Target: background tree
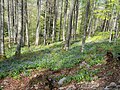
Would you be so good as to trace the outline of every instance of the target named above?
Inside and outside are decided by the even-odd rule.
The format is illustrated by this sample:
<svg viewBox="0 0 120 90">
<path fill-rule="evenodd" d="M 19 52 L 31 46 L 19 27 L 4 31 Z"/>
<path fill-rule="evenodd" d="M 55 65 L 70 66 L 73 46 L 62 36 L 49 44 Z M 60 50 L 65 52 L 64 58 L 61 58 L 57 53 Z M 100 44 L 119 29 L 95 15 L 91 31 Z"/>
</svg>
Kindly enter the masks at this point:
<svg viewBox="0 0 120 90">
<path fill-rule="evenodd" d="M 45 9 L 44 18 L 45 16 L 44 25 L 44 45 L 46 45 L 47 33 L 47 12 L 48 0 L 46 0 L 45 5 Z"/>
<path fill-rule="evenodd" d="M 37 20 L 37 25 L 36 34 L 36 38 L 35 45 L 39 45 L 39 40 L 40 28 L 40 21 L 41 9 L 41 0 L 37 0 L 37 7 L 38 11 Z"/>
<path fill-rule="evenodd" d="M 52 37 L 52 42 L 56 41 L 55 40 L 55 38 L 56 34 L 55 36 L 56 32 L 56 27 L 57 15 L 57 0 L 54 0 L 54 13 L 53 20 L 53 24 Z"/>
<path fill-rule="evenodd" d="M 24 17 L 23 19 L 24 15 L 23 12 L 24 14 L 23 9 L 24 5 L 23 0 L 21 0 L 21 19 L 20 17 L 21 23 L 20 22 L 21 26 L 21 27 L 18 34 L 18 41 L 16 50 L 15 55 L 16 56 L 20 56 L 21 52 L 22 41 L 23 37 L 23 26 L 24 22 L 23 21 Z"/>
<path fill-rule="evenodd" d="M 64 7 L 64 18 L 63 25 L 64 23 L 63 28 L 63 41 L 67 40 L 66 39 L 66 35 L 65 33 L 67 28 L 67 27 L 66 23 L 67 25 L 66 19 L 67 21 L 67 12 L 68 4 L 68 0 L 65 0 Z"/>
<path fill-rule="evenodd" d="M 0 0 L 0 59 L 5 57 L 5 51 L 4 38 L 4 0 Z"/>
<path fill-rule="evenodd" d="M 71 36 L 72 28 L 73 27 L 72 24 L 73 15 L 73 11 L 75 7 L 76 0 L 72 0 L 71 3 L 71 5 L 68 18 L 69 19 L 68 26 L 67 37 L 66 38 L 65 49 L 68 50 L 69 49 Z"/>
<path fill-rule="evenodd" d="M 90 8 L 90 0 L 87 0 L 86 8 L 85 12 L 86 10 L 85 18 L 84 27 L 84 31 L 82 39 L 82 45 L 81 52 L 85 51 L 84 50 L 85 43 L 86 39 L 87 27 L 88 23 L 88 19 L 89 17 L 88 16 Z"/>
</svg>

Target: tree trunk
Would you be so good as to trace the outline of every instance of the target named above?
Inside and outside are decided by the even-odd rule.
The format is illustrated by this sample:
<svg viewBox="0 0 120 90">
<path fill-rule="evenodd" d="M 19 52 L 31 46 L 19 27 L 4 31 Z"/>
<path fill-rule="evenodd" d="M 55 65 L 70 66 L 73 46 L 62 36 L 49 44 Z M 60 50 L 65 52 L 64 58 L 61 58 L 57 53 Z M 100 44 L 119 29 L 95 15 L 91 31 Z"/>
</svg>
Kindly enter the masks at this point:
<svg viewBox="0 0 120 90">
<path fill-rule="evenodd" d="M 10 7 L 9 3 L 10 5 L 10 0 L 7 0 L 7 6 L 8 18 L 7 24 L 8 28 L 7 26 L 8 30 L 8 32 L 9 42 L 8 46 L 10 49 L 11 45 L 11 37 L 10 24 Z"/>
<path fill-rule="evenodd" d="M 11 26 L 10 24 L 11 36 L 11 37 L 12 42 L 14 38 L 14 33 L 13 29 L 14 25 L 14 11 L 13 4 L 13 0 L 10 0 L 10 4 L 9 2 L 10 6 L 10 22 Z"/>
<path fill-rule="evenodd" d="M 44 45 L 46 45 L 47 32 L 47 1 L 49 0 L 46 0 L 45 5 L 46 6 L 45 9 L 45 14 L 44 27 Z"/>
<path fill-rule="evenodd" d="M 109 27 L 110 31 L 109 41 L 111 44 L 113 37 L 113 32 L 112 34 L 113 30 L 113 27 L 112 29 L 113 26 L 112 27 L 113 20 L 113 11 L 110 19 L 110 23 Z"/>
<path fill-rule="evenodd" d="M 66 40 L 65 46 L 65 50 L 68 50 L 69 49 L 71 36 L 72 30 L 72 25 L 73 13 L 75 5 L 76 0 L 72 0 L 71 3 L 71 5 L 69 13 L 69 15 L 68 19 L 69 17 L 68 28 Z"/>
<path fill-rule="evenodd" d="M 12 6 L 11 10 L 12 8 L 11 12 L 12 10 L 11 17 L 12 21 L 12 25 L 13 37 L 13 41 L 15 44 L 15 4 L 14 0 L 12 0 Z"/>
<path fill-rule="evenodd" d="M 93 1 L 92 5 L 91 14 L 90 14 L 91 16 L 90 15 L 89 23 L 87 28 L 87 32 L 88 32 L 88 38 L 90 38 L 91 37 L 92 29 L 95 29 L 93 28 L 95 26 L 93 24 L 94 23 L 93 21 L 96 19 L 94 18 L 94 11 L 96 7 L 96 1 Z M 96 23 L 96 22 L 95 23 Z M 95 25 L 96 25 L 96 24 Z"/>
<path fill-rule="evenodd" d="M 57 4 L 56 6 L 57 2 L 58 1 L 54 0 L 54 13 L 53 20 L 53 24 L 52 37 L 52 42 L 56 41 L 55 40 L 55 35 L 56 37 L 55 33 L 56 35 L 56 27 L 57 15 L 57 6 L 56 8 Z"/>
<path fill-rule="evenodd" d="M 74 35 L 75 35 L 75 25 L 77 24 L 75 23 L 75 18 L 76 18 L 76 12 L 74 8 L 74 11 L 73 11 L 73 20 L 72 20 L 72 26 L 74 26 L 72 27 L 72 35 L 71 35 L 71 38 L 74 40 Z M 75 8 L 75 7 L 74 7 Z"/>
<path fill-rule="evenodd" d="M 28 47 L 30 47 L 29 38 L 28 25 L 28 17 L 27 4 L 27 0 L 25 0 L 25 25 L 26 37 L 26 43 Z"/>
<path fill-rule="evenodd" d="M 85 51 L 84 50 L 86 38 L 87 27 L 88 17 L 90 6 L 90 0 L 87 0 L 86 12 L 85 16 L 84 29 L 84 33 L 82 39 L 82 45 L 81 52 Z"/>
<path fill-rule="evenodd" d="M 48 33 L 47 38 L 49 38 L 50 40 L 51 36 L 51 30 L 52 18 L 52 11 L 51 4 L 49 4 L 49 24 L 47 30 L 47 35 Z"/>
<path fill-rule="evenodd" d="M 15 33 L 14 37 L 14 41 L 16 41 L 13 43 L 17 43 L 18 33 L 18 0 L 15 0 L 15 28 L 14 35 Z"/>
<path fill-rule="evenodd" d="M 64 11 L 64 16 L 63 29 L 63 43 L 66 39 L 65 34 L 67 28 L 66 27 L 67 14 L 68 2 L 68 0 L 65 0 L 64 8 L 65 6 Z"/>
<path fill-rule="evenodd" d="M 74 31 L 75 29 L 74 36 L 74 41 L 76 38 L 76 32 L 78 24 L 78 19 L 79 7 L 79 0 L 76 0 L 76 13 L 75 20 L 75 24 Z"/>
<path fill-rule="evenodd" d="M 0 59 L 3 59 L 5 56 L 5 52 L 4 39 L 4 0 L 0 0 Z"/>
<path fill-rule="evenodd" d="M 21 23 L 19 22 L 21 25 L 21 27 L 18 34 L 19 34 L 18 39 L 17 48 L 16 49 L 15 56 L 20 56 L 21 52 L 22 41 L 23 37 L 23 23 L 24 25 L 23 19 L 24 15 L 23 12 L 23 8 L 24 4 L 23 6 L 23 0 L 21 0 Z"/>
<path fill-rule="evenodd" d="M 62 13 L 63 7 L 63 0 L 61 0 L 60 6 L 61 4 L 60 10 L 61 8 L 60 15 L 60 25 L 58 33 L 58 41 L 62 40 L 61 39 L 61 35 L 62 25 L 62 19 L 63 11 Z"/>
<path fill-rule="evenodd" d="M 35 45 L 38 46 L 39 45 L 39 41 L 40 35 L 39 37 L 40 31 L 40 21 L 41 9 L 41 0 L 37 0 L 38 13 L 37 18 L 37 25 L 36 34 L 36 38 Z"/>
<path fill-rule="evenodd" d="M 116 43 L 118 36 L 118 24 L 117 26 L 118 19 L 118 15 L 115 16 L 114 28 L 115 36 L 114 34 L 115 40 L 114 38 L 115 43 Z"/>
</svg>

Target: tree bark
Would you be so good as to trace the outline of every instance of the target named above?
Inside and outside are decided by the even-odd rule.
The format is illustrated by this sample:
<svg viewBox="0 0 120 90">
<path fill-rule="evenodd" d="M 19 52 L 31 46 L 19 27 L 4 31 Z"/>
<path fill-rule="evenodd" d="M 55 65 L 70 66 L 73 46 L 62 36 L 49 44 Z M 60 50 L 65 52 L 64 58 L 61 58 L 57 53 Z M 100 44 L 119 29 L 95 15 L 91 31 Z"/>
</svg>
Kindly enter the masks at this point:
<svg viewBox="0 0 120 90">
<path fill-rule="evenodd" d="M 53 20 L 53 24 L 52 37 L 52 42 L 56 41 L 55 40 L 55 35 L 56 37 L 55 33 L 56 35 L 56 27 L 57 15 L 57 6 L 56 8 L 57 4 L 56 6 L 57 2 L 58 1 L 54 0 L 54 13 Z"/>
<path fill-rule="evenodd" d="M 81 52 L 85 51 L 84 50 L 86 38 L 87 27 L 88 17 L 90 6 L 90 0 L 87 0 L 86 12 L 85 16 L 84 29 L 84 33 L 82 39 L 82 45 Z"/>
<path fill-rule="evenodd" d="M 40 35 L 39 37 L 40 31 L 40 21 L 41 9 L 41 0 L 37 0 L 38 13 L 37 18 L 37 25 L 36 34 L 36 38 L 35 45 L 38 46 L 39 45 L 39 41 Z"/>
<path fill-rule="evenodd" d="M 79 0 L 76 0 L 76 12 L 75 21 L 75 25 L 74 29 L 75 27 L 74 39 L 75 41 L 76 37 L 76 32 L 78 24 L 78 20 L 79 8 Z"/>
<path fill-rule="evenodd" d="M 58 41 L 60 41 L 61 37 L 62 24 L 62 19 L 63 11 L 62 13 L 63 7 L 63 0 L 61 0 L 61 5 L 60 10 L 61 8 L 60 15 L 60 25 L 58 35 Z"/>
<path fill-rule="evenodd" d="M 47 1 L 49 0 L 46 0 L 45 5 L 45 14 L 44 27 L 44 45 L 46 45 L 47 32 Z"/>
<path fill-rule="evenodd" d="M 4 59 L 5 55 L 5 51 L 4 40 L 4 0 L 0 0 L 0 59 Z"/>
<path fill-rule="evenodd" d="M 18 0 L 15 0 L 15 28 L 14 35 L 15 33 L 14 37 L 14 41 L 16 41 L 13 43 L 17 43 L 18 33 L 18 9 L 19 11 L 18 6 Z"/>
<path fill-rule="evenodd" d="M 72 25 L 73 13 L 75 5 L 76 0 L 72 0 L 71 3 L 71 5 L 69 13 L 69 15 L 68 19 L 69 17 L 68 28 L 66 40 L 65 46 L 65 50 L 68 50 L 70 46 L 70 42 L 72 30 Z"/>
<path fill-rule="evenodd" d="M 7 26 L 8 32 L 9 42 L 8 46 L 10 49 L 11 45 L 11 37 L 10 24 L 10 7 L 9 3 L 10 5 L 10 0 L 7 0 L 7 10 L 8 14 L 7 23 L 8 28 Z"/>
<path fill-rule="evenodd" d="M 67 17 L 67 12 L 68 4 L 68 0 L 65 0 L 64 8 L 65 6 L 64 11 L 64 20 L 63 25 L 64 23 L 63 28 L 63 42 L 65 42 L 66 38 L 66 34 L 65 34 L 67 27 L 66 29 L 66 25 L 67 21 L 66 23 Z"/>
<path fill-rule="evenodd" d="M 26 43 L 29 48 L 30 46 L 29 37 L 28 24 L 28 17 L 27 4 L 27 0 L 25 0 L 25 25 L 26 37 Z"/>
<path fill-rule="evenodd" d="M 24 24 L 23 20 L 24 14 L 23 13 L 23 9 L 24 5 L 23 4 L 23 0 L 21 0 L 21 23 L 19 22 L 21 25 L 21 27 L 19 31 L 18 41 L 16 50 L 15 55 L 16 56 L 20 56 L 21 52 L 22 41 L 23 37 L 23 24 Z"/>
</svg>

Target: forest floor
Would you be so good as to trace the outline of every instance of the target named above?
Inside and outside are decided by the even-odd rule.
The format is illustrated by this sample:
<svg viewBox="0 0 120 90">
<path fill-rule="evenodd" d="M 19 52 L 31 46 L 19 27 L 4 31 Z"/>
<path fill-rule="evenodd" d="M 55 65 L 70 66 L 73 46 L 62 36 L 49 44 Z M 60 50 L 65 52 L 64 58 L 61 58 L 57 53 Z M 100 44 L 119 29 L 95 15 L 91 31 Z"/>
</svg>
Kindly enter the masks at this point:
<svg viewBox="0 0 120 90">
<path fill-rule="evenodd" d="M 28 49 L 27 47 L 22 48 L 22 54 L 20 57 L 16 58 L 14 57 L 15 47 L 14 45 L 11 49 L 6 49 L 6 54 L 8 59 L 3 61 L 0 61 L 0 90 L 120 90 L 120 61 L 116 61 L 117 54 L 120 53 L 120 39 L 118 39 L 117 43 L 112 42 L 110 43 L 107 41 L 109 37 L 108 33 L 107 37 L 101 33 L 93 37 L 89 40 L 87 40 L 87 41 L 84 52 L 82 54 L 81 50 L 80 52 L 81 44 L 80 40 L 71 42 L 70 50 L 67 51 L 63 50 L 62 46 L 63 46 L 61 42 L 59 42 L 45 46 L 41 46 L 35 47 L 37 46 L 32 46 Z M 109 51 L 113 53 L 114 59 L 108 63 L 106 63 L 106 61 L 104 57 L 107 51 Z M 111 85 L 112 89 L 107 89 L 106 87 Z M 115 88 L 113 87 L 117 87 L 117 89 Z"/>
<path fill-rule="evenodd" d="M 26 76 L 22 76 L 22 74 L 21 73 L 21 77 L 18 81 L 18 79 L 15 79 L 8 77 L 5 78 L 0 80 L 0 85 L 3 89 L 4 90 L 102 90 L 108 85 L 112 82 L 114 82 L 118 85 L 120 85 L 120 68 L 119 64 L 108 63 L 110 64 L 99 65 L 95 65 L 92 67 L 88 69 L 94 69 L 92 70 L 99 69 L 100 69 L 100 72 L 95 76 L 99 78 L 94 80 L 93 80 L 90 82 L 80 82 L 78 83 L 74 81 L 71 82 L 66 84 L 67 85 L 58 86 L 56 83 L 55 78 L 64 74 L 64 75 L 68 76 L 66 75 L 73 75 L 75 74 L 78 69 L 79 71 L 79 65 L 76 65 L 75 67 L 67 69 L 60 70 L 56 71 L 46 70 L 40 70 L 42 71 L 34 70 L 32 71 L 31 76 L 27 77 Z M 55 80 L 54 81 L 48 81 L 47 78 L 50 80 L 51 79 Z M 120 90 L 120 89 L 114 89 L 116 90 Z M 49 88 L 51 87 L 52 89 Z M 112 90 L 114 90 L 113 88 Z"/>
</svg>

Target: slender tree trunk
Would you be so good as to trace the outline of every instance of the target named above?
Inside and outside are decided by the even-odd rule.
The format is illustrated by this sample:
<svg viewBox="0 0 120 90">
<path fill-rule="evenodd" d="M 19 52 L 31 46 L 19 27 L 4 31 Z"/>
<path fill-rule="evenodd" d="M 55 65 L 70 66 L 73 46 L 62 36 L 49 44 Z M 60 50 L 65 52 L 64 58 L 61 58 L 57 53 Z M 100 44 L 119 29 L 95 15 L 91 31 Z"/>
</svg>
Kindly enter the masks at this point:
<svg viewBox="0 0 120 90">
<path fill-rule="evenodd" d="M 61 7 L 60 18 L 60 25 L 58 33 L 58 41 L 60 41 L 61 37 L 62 24 L 62 17 L 63 13 L 62 15 L 63 5 L 63 0 L 61 0 L 61 5 L 60 9 Z"/>
<path fill-rule="evenodd" d="M 27 0 L 25 0 L 25 25 L 26 37 L 26 43 L 28 47 L 30 47 L 29 38 L 28 23 L 28 17 L 27 4 Z"/>
<path fill-rule="evenodd" d="M 41 0 L 37 0 L 38 13 L 37 18 L 37 25 L 36 34 L 36 38 L 35 45 L 38 46 L 39 45 L 39 41 L 40 35 L 39 37 L 40 31 L 40 21 L 41 9 Z"/>
<path fill-rule="evenodd" d="M 68 0 L 65 0 L 64 8 L 65 6 L 64 11 L 64 16 L 63 29 L 63 41 L 64 43 L 66 39 L 65 35 L 67 34 L 65 34 L 67 27 L 66 29 L 66 25 L 67 21 L 66 23 L 67 17 L 67 12 L 68 4 Z"/>
<path fill-rule="evenodd" d="M 84 28 L 84 32 L 82 40 L 82 45 L 81 52 L 85 51 L 84 50 L 86 38 L 87 27 L 88 17 L 90 6 L 90 0 L 87 0 L 86 12 L 85 17 Z"/>
<path fill-rule="evenodd" d="M 14 35 L 15 33 L 14 37 L 14 41 L 16 41 L 13 43 L 17 43 L 18 33 L 18 9 L 19 11 L 18 6 L 18 0 L 15 0 L 15 30 Z"/>
<path fill-rule="evenodd" d="M 72 27 L 73 25 L 72 29 L 72 33 L 71 37 L 74 41 L 75 29 L 75 23 L 76 25 L 75 20 L 76 16 L 75 18 L 76 15 L 75 8 L 74 6 L 73 17 L 72 24 L 73 22 Z"/>
<path fill-rule="evenodd" d="M 5 51 L 4 40 L 4 0 L 0 0 L 0 59 L 4 59 L 5 55 Z"/>
<path fill-rule="evenodd" d="M 91 28 L 93 16 L 93 14 L 90 18 L 89 23 L 87 29 L 88 34 L 89 32 L 88 36 L 90 39 L 91 33 Z"/>
<path fill-rule="evenodd" d="M 56 41 L 55 40 L 55 38 L 56 34 L 55 36 L 56 32 L 56 27 L 57 15 L 57 6 L 56 8 L 57 4 L 57 2 L 58 1 L 54 0 L 54 13 L 53 20 L 53 24 L 52 37 L 52 42 Z"/>
<path fill-rule="evenodd" d="M 12 0 L 12 6 L 11 10 L 12 8 L 11 12 L 12 11 L 11 15 L 12 23 L 13 37 L 13 41 L 15 44 L 15 30 L 16 32 L 15 27 L 15 4 L 14 0 Z"/>
<path fill-rule="evenodd" d="M 71 3 L 70 12 L 69 13 L 69 17 L 68 28 L 66 41 L 65 46 L 65 50 L 68 50 L 70 46 L 70 42 L 72 30 L 72 25 L 73 13 L 75 5 L 76 0 L 72 0 Z"/>
<path fill-rule="evenodd" d="M 23 20 L 24 14 L 23 13 L 23 9 L 24 5 L 23 4 L 23 0 L 21 0 L 21 27 L 19 31 L 18 41 L 16 50 L 15 55 L 16 56 L 20 56 L 21 52 L 22 41 L 23 35 L 23 24 L 24 24 Z"/>
<path fill-rule="evenodd" d="M 92 6 L 91 12 L 90 16 L 91 14 L 89 21 L 88 28 L 87 26 L 88 38 L 90 38 L 91 37 L 92 29 L 95 29 L 92 27 L 94 27 L 93 23 L 96 25 L 98 24 L 95 24 L 96 22 L 95 23 L 92 21 L 95 21 L 94 15 L 94 11 L 96 8 L 96 1 L 93 1 Z M 96 26 L 95 26 L 95 27 L 96 27 Z"/>
<path fill-rule="evenodd" d="M 106 17 L 103 21 L 102 25 L 101 28 L 102 26 L 101 31 L 105 32 L 104 31 L 105 26 L 106 22 Z"/>
<path fill-rule="evenodd" d="M 9 42 L 8 46 L 10 49 L 11 45 L 11 37 L 10 24 L 10 7 L 9 3 L 10 5 L 10 0 L 7 0 L 7 6 L 8 16 L 7 27 L 8 25 L 7 29 L 8 27 L 8 32 Z"/>
<path fill-rule="evenodd" d="M 25 39 L 26 35 L 26 20 L 25 7 L 25 0 L 23 2 L 23 32 L 22 43 L 22 47 L 26 46 L 25 45 L 25 41 L 26 37 Z"/>
<path fill-rule="evenodd" d="M 93 29 L 91 34 L 93 35 L 97 29 L 99 20 L 98 19 L 97 17 L 94 21 Z"/>
<path fill-rule="evenodd" d="M 79 7 L 79 0 L 76 0 L 76 11 L 75 22 L 74 31 L 75 29 L 74 36 L 74 41 L 76 38 L 76 32 L 78 24 L 78 19 Z"/>
<path fill-rule="evenodd" d="M 113 32 L 112 34 L 113 30 L 112 26 L 113 20 L 113 11 L 110 19 L 110 23 L 109 28 L 110 30 L 109 41 L 111 44 L 113 37 Z"/>
<path fill-rule="evenodd" d="M 76 38 L 76 33 L 78 21 L 78 17 L 79 5 L 79 1 L 77 0 L 76 1 L 74 9 L 75 7 L 74 11 L 73 18 L 73 24 L 72 35 L 72 39 L 75 40 Z"/>
<path fill-rule="evenodd" d="M 10 4 L 9 2 L 10 6 L 10 13 L 11 11 L 10 16 L 10 18 L 11 22 L 10 20 L 11 26 L 10 24 L 11 28 L 10 27 L 11 30 L 11 38 L 12 42 L 14 38 L 14 33 L 13 29 L 14 25 L 14 11 L 13 4 L 13 0 L 10 0 Z"/>
<path fill-rule="evenodd" d="M 118 37 L 118 24 L 117 26 L 118 20 L 118 15 L 116 15 L 114 24 L 114 28 L 115 36 L 113 37 L 115 37 L 114 41 L 116 42 Z"/>
<path fill-rule="evenodd" d="M 47 37 L 47 38 L 51 38 L 51 29 L 52 17 L 52 9 L 50 3 L 49 5 L 49 16 L 50 14 L 49 19 L 49 23 L 47 31 L 48 36 Z"/>
<path fill-rule="evenodd" d="M 45 5 L 46 6 L 45 10 L 45 14 L 44 27 L 44 45 L 46 45 L 47 32 L 47 1 L 49 0 L 46 0 Z"/>
</svg>

